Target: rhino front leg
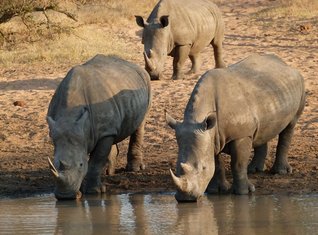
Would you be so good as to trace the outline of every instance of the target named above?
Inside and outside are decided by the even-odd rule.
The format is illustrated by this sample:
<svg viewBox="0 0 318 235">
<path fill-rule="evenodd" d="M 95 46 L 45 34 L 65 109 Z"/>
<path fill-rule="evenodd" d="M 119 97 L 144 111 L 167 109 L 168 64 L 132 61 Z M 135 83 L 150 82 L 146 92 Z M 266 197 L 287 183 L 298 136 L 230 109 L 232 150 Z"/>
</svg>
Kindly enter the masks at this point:
<svg viewBox="0 0 318 235">
<path fill-rule="evenodd" d="M 172 79 L 174 80 L 183 79 L 183 75 L 182 68 L 185 62 L 188 57 L 190 50 L 190 45 L 186 45 L 182 46 L 178 46 L 175 50 L 176 51 L 174 55 L 173 64 L 173 74 Z"/>
<path fill-rule="evenodd" d="M 129 146 L 128 148 L 127 161 L 126 170 L 131 171 L 136 171 L 143 170 L 145 169 L 145 165 L 143 162 L 143 146 L 144 130 L 145 120 L 144 120 L 137 130 L 130 136 Z"/>
<path fill-rule="evenodd" d="M 289 164 L 287 155 L 293 134 L 296 121 L 295 121 L 291 123 L 279 134 L 278 144 L 277 144 L 275 161 L 271 170 L 272 174 L 273 173 L 283 174 L 292 173 L 292 168 Z"/>
<path fill-rule="evenodd" d="M 94 150 L 91 154 L 88 164 L 88 170 L 85 181 L 85 185 L 83 186 L 84 190 L 82 190 L 86 193 L 97 193 L 102 192 L 101 175 L 110 155 L 111 150 L 113 143 L 113 138 L 111 137 L 105 137 L 101 139 L 100 139 L 97 144 Z"/>
<path fill-rule="evenodd" d="M 210 194 L 213 194 L 221 192 L 221 193 L 225 193 L 229 192 L 230 188 L 230 183 L 227 181 L 225 171 L 225 165 L 223 160 L 220 155 L 217 155 L 215 158 L 215 172 L 207 188 L 206 192 Z"/>
<path fill-rule="evenodd" d="M 248 166 L 248 173 L 264 172 L 265 161 L 267 154 L 268 150 L 268 146 L 266 142 L 265 144 L 254 148 L 254 155 L 252 159 L 252 160 Z"/>
<path fill-rule="evenodd" d="M 229 146 L 231 158 L 231 168 L 233 179 L 232 192 L 235 194 L 240 194 L 238 195 L 245 194 L 255 191 L 255 188 L 253 184 L 249 182 L 247 174 L 247 171 L 248 161 L 252 147 L 252 139 L 248 137 L 245 138 L 236 140 L 235 140 L 230 143 Z"/>
</svg>

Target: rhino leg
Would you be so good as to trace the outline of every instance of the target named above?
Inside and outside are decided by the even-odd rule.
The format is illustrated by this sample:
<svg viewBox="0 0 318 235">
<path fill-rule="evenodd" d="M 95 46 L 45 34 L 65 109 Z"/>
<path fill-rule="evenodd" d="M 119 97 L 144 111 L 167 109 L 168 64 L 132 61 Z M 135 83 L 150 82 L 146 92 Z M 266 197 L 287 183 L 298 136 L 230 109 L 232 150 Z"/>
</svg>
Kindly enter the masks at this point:
<svg viewBox="0 0 318 235">
<path fill-rule="evenodd" d="M 233 179 L 232 192 L 235 194 L 248 194 L 250 190 L 251 192 L 255 191 L 255 188 L 253 184 L 249 182 L 247 175 L 247 170 L 248 162 L 250 154 L 252 147 L 252 139 L 249 137 L 245 137 L 247 138 L 244 138 L 232 141 L 229 145 L 229 147 L 231 158 L 231 168 Z"/>
<path fill-rule="evenodd" d="M 191 70 L 187 73 L 189 74 L 193 73 L 194 74 L 198 73 L 199 70 L 201 66 L 201 59 L 200 54 L 196 54 L 194 55 L 189 55 L 189 57 L 192 63 L 192 65 Z"/>
<path fill-rule="evenodd" d="M 105 137 L 101 139 L 100 139 L 97 144 L 95 148 L 91 154 L 90 157 L 88 164 L 88 170 L 85 181 L 85 185 L 83 186 L 85 194 L 86 193 L 97 193 L 102 192 L 101 175 L 106 164 L 108 160 L 107 156 L 110 156 L 110 153 L 112 148 L 113 142 L 113 138 L 111 137 Z"/>
<path fill-rule="evenodd" d="M 291 173 L 293 168 L 289 165 L 287 157 L 288 150 L 290 145 L 294 130 L 295 125 L 297 120 L 296 120 L 291 123 L 280 133 L 276 150 L 276 156 L 275 161 L 271 169 L 272 174 L 273 173 L 284 174 Z"/>
<path fill-rule="evenodd" d="M 268 146 L 266 142 L 265 144 L 254 148 L 254 156 L 252 159 L 252 160 L 248 166 L 248 173 L 250 173 L 263 172 L 265 167 L 265 161 L 267 154 L 268 150 Z"/>
<path fill-rule="evenodd" d="M 175 52 L 173 62 L 173 74 L 172 79 L 174 80 L 183 79 L 183 75 L 182 68 L 185 62 L 188 57 L 190 50 L 190 45 L 186 45 L 184 46 L 178 46 L 175 50 Z"/>
<path fill-rule="evenodd" d="M 225 68 L 226 66 L 226 65 L 223 60 L 223 47 L 222 45 L 224 37 L 224 30 L 218 30 L 214 38 L 211 43 L 212 46 L 214 51 L 215 67 L 216 68 Z"/>
<path fill-rule="evenodd" d="M 117 163 L 118 150 L 117 145 L 112 145 L 111 151 L 110 152 L 108 156 L 108 160 L 106 164 L 106 168 L 105 166 L 106 171 L 105 173 L 109 175 L 114 175 L 115 173 L 116 161 Z"/>
<path fill-rule="evenodd" d="M 206 192 L 210 194 L 213 194 L 221 192 L 221 193 L 225 193 L 229 192 L 230 188 L 230 183 L 227 181 L 225 173 L 225 165 L 223 160 L 220 155 L 217 155 L 215 158 L 215 172 L 207 188 Z"/>
<path fill-rule="evenodd" d="M 143 144 L 144 132 L 145 118 L 144 120 L 137 130 L 130 136 L 129 146 L 128 148 L 127 161 L 126 170 L 129 171 L 136 171 L 143 170 L 145 169 L 145 165 L 143 162 Z"/>
</svg>

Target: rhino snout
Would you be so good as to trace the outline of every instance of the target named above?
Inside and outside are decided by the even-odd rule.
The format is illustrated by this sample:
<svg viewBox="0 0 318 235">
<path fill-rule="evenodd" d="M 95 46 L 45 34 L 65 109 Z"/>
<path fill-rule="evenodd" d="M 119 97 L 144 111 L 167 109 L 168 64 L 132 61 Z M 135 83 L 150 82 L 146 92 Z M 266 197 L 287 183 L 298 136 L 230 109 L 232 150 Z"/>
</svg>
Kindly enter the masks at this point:
<svg viewBox="0 0 318 235">
<path fill-rule="evenodd" d="M 57 190 L 56 191 L 55 189 L 54 194 L 56 198 L 56 199 L 61 200 L 69 200 L 80 199 L 82 197 L 82 193 L 79 191 L 62 192 L 61 192 Z"/>
<path fill-rule="evenodd" d="M 180 203 L 193 202 L 197 202 L 200 197 L 194 196 L 187 193 L 182 192 L 178 190 L 175 195 L 175 199 Z"/>
</svg>

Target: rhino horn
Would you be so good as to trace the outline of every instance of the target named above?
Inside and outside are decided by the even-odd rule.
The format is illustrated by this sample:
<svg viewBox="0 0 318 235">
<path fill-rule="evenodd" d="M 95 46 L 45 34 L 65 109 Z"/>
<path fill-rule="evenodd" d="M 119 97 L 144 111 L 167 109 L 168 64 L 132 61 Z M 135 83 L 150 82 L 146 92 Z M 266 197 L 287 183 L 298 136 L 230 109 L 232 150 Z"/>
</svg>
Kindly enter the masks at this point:
<svg viewBox="0 0 318 235">
<path fill-rule="evenodd" d="M 59 176 L 59 174 L 57 170 L 52 162 L 48 156 L 48 158 L 49 166 L 51 171 L 56 178 L 60 177 Z"/>
<path fill-rule="evenodd" d="M 192 172 L 193 170 L 193 168 L 190 164 L 186 163 L 180 163 L 181 167 L 186 175 L 187 174 L 188 174 Z"/>
<path fill-rule="evenodd" d="M 155 67 L 150 59 L 151 58 L 151 56 L 153 53 L 151 49 L 150 48 L 150 52 L 149 54 L 150 58 L 148 56 L 146 52 L 143 53 L 144 55 L 145 60 L 146 64 L 149 68 L 152 72 L 153 71 L 155 70 Z"/>
<path fill-rule="evenodd" d="M 173 173 L 171 169 L 170 168 L 170 173 L 174 182 L 174 183 L 180 191 L 185 192 L 190 192 L 191 189 L 189 188 L 189 184 L 187 179 L 183 177 L 182 178 L 180 177 L 175 176 L 175 174 Z"/>
</svg>

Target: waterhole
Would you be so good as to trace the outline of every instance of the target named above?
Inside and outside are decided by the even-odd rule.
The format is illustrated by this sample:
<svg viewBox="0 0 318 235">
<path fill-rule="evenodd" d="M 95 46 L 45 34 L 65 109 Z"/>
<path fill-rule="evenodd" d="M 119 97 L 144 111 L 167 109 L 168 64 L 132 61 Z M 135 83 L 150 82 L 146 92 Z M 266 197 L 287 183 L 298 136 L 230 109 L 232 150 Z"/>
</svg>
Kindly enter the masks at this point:
<svg viewBox="0 0 318 235">
<path fill-rule="evenodd" d="M 233 196 L 229 195 L 211 196 L 204 196 L 200 202 L 194 203 L 178 204 L 174 198 L 173 194 L 124 194 L 118 195 L 89 196 L 77 201 L 56 201 L 53 195 L 46 195 L 29 198 L 17 199 L 0 199 L 0 234 L 136 234 L 223 234 L 242 234 L 246 235 L 253 234 L 317 234 L 318 228 L 318 195 L 292 196 Z"/>
</svg>

